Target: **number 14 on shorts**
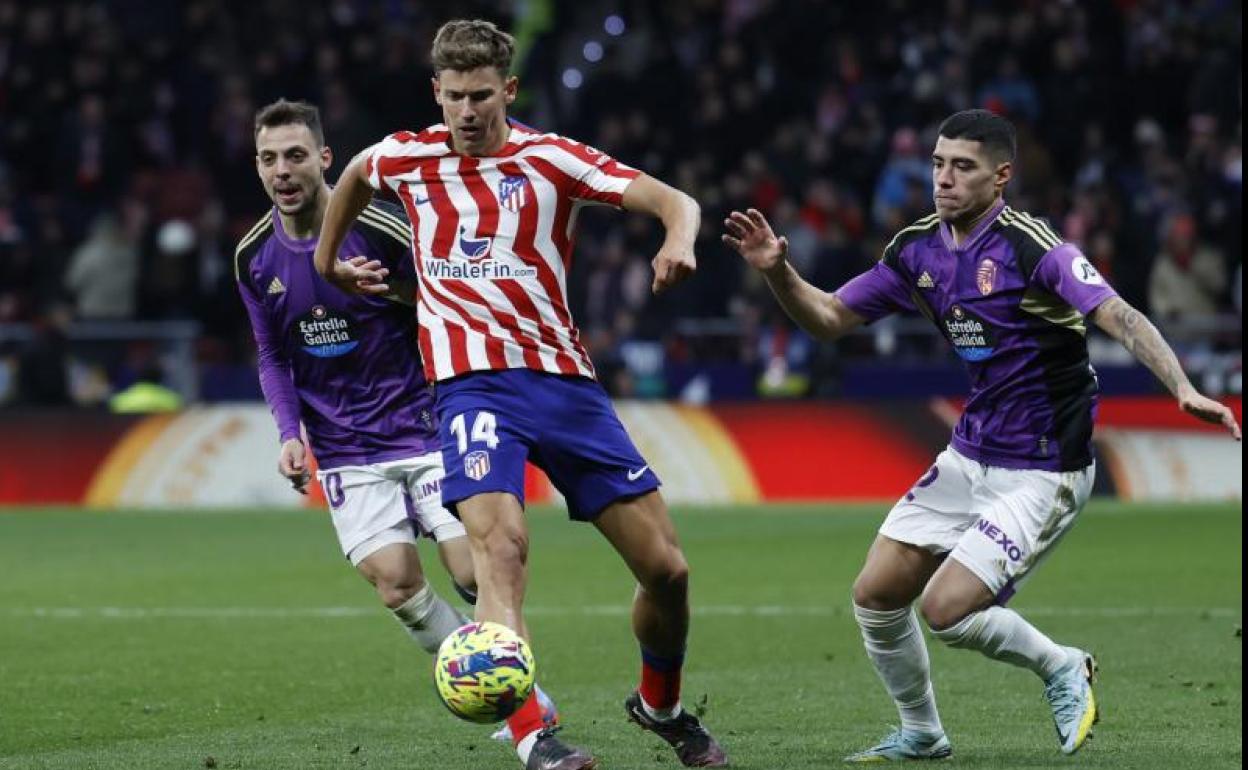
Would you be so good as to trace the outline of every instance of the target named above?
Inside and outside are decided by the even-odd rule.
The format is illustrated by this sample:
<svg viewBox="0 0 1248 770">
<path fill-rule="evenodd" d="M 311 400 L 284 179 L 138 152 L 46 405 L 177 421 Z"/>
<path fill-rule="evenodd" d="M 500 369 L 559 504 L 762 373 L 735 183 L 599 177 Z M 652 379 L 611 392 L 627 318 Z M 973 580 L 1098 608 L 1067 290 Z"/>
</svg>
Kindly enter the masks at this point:
<svg viewBox="0 0 1248 770">
<path fill-rule="evenodd" d="M 471 432 L 466 428 L 468 414 L 462 413 L 452 419 L 449 427 L 456 440 L 458 453 L 462 455 L 468 451 L 470 442 L 474 444 L 482 443 L 490 450 L 496 449 L 499 443 L 497 435 L 497 418 L 492 412 L 484 411 L 478 411 L 472 421 Z"/>
</svg>

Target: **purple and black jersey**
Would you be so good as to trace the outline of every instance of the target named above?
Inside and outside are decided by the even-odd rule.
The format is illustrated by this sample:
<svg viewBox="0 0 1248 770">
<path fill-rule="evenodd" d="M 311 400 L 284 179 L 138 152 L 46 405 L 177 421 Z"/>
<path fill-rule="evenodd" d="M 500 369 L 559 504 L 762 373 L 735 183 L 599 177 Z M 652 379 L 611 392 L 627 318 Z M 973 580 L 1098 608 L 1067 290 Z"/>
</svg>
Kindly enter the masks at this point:
<svg viewBox="0 0 1248 770">
<path fill-rule="evenodd" d="M 317 239 L 297 240 L 285 233 L 276 209 L 258 223 L 240 243 L 235 255 L 235 274 L 258 347 L 261 386 L 284 441 L 299 436 L 301 420 L 320 468 L 386 462 L 439 450 L 431 390 L 425 378 L 418 351 L 414 294 L 417 279 L 410 253 L 410 229 L 400 208 L 375 200 L 355 222 L 340 252 L 340 258 L 364 256 L 381 261 L 391 272 L 388 281 L 396 293 L 383 298 L 350 295 L 330 285 L 317 274 L 312 261 Z"/>
<path fill-rule="evenodd" d="M 879 264 L 844 285 L 836 295 L 852 310 L 870 322 L 895 311 L 919 311 L 933 321 L 966 364 L 971 380 L 971 393 L 953 435 L 952 446 L 963 455 L 986 464 L 1009 468 L 1071 471 L 1092 463 L 1091 437 L 1099 387 L 1088 357 L 1084 317 L 1116 294 L 1074 244 L 1063 242 L 1044 221 L 998 203 L 960 245 L 955 247 L 949 227 L 933 214 L 900 231 L 887 246 Z"/>
</svg>

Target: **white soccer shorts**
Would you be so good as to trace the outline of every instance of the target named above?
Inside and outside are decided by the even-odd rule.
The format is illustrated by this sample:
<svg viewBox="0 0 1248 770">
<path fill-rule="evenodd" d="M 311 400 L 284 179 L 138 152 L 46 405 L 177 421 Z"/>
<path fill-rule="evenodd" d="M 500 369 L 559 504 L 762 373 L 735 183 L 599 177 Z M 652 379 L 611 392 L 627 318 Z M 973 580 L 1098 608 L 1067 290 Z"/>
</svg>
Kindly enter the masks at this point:
<svg viewBox="0 0 1248 770">
<path fill-rule="evenodd" d="M 441 504 L 441 482 L 444 475 L 440 452 L 435 451 L 411 458 L 366 465 L 337 467 L 329 470 L 318 470 L 317 475 L 330 506 L 332 521 L 344 553 L 354 566 L 386 545 L 393 543 L 416 543 L 418 536 L 429 537 L 439 542 L 465 536 L 464 525 Z"/>
<path fill-rule="evenodd" d="M 891 511 L 878 532 L 888 538 L 927 549 L 936 554 L 948 554 L 979 577 L 1002 605 L 1011 597 L 1021 583 L 1071 527 L 1091 494 L 1095 473 L 1095 463 L 1080 470 L 1065 472 L 1011 469 L 987 465 L 970 459 L 949 447 L 938 456 L 935 463 Z"/>
</svg>

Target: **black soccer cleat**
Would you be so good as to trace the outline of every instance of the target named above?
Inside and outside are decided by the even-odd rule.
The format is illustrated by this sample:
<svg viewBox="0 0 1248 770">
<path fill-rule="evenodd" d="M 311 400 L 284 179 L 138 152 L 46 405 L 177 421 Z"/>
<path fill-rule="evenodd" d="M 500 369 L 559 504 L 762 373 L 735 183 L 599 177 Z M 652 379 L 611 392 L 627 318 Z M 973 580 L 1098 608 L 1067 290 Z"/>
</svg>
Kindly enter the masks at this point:
<svg viewBox="0 0 1248 770">
<path fill-rule="evenodd" d="M 525 766 L 526 770 L 593 770 L 597 765 L 597 759 L 580 748 L 567 745 L 554 736 L 559 727 L 548 727 L 539 731 Z"/>
<path fill-rule="evenodd" d="M 672 746 L 682 764 L 687 767 L 728 767 L 729 763 L 724 751 L 694 715 L 685 710 L 672 720 L 658 721 L 648 716 L 644 710 L 639 692 L 635 691 L 624 701 L 628 719 L 644 729 L 656 734 Z"/>
</svg>

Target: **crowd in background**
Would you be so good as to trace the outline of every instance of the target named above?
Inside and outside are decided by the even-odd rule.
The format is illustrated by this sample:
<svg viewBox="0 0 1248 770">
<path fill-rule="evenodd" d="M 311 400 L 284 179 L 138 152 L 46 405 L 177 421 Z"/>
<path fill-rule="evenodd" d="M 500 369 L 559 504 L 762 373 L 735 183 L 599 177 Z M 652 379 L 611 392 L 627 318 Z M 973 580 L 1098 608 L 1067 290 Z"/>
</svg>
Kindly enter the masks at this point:
<svg viewBox="0 0 1248 770">
<path fill-rule="evenodd" d="M 747 372 L 763 393 L 819 392 L 820 348 L 792 329 L 760 283 L 717 239 L 729 209 L 756 206 L 789 238 L 794 265 L 818 285 L 833 288 L 870 265 L 893 232 L 931 211 L 929 153 L 942 117 L 976 105 L 1008 115 L 1019 127 L 1019 155 L 1008 197 L 1013 206 L 1046 217 L 1085 252 L 1126 298 L 1168 326 L 1203 329 L 1202 319 L 1239 319 L 1242 264 L 1241 8 L 1230 0 L 1102 0 L 1095 2 L 878 1 L 869 7 L 812 0 L 532 0 L 456 3 L 455 15 L 489 17 L 518 35 L 522 95 L 513 117 L 587 142 L 694 195 L 703 207 L 699 273 L 687 286 L 652 298 L 648 265 L 662 232 L 646 218 L 595 212 L 582 221 L 571 285 L 573 304 L 604 379 L 617 394 L 671 394 L 675 370 L 721 362 Z M 203 372 L 248 372 L 201 388 L 201 395 L 232 395 L 254 385 L 250 332 L 233 286 L 233 244 L 268 207 L 254 172 L 253 115 L 257 108 L 281 96 L 318 103 L 338 163 L 392 130 L 422 127 L 441 119 L 430 93 L 429 41 L 446 14 L 439 4 L 392 0 L 96 1 L 45 4 L 0 0 L 0 324 L 27 323 L 35 336 L 0 342 L 20 397 L 56 390 L 56 360 L 70 322 L 196 321 L 194 361 Z M 60 390 L 102 397 L 152 368 L 153 344 L 136 343 L 106 364 L 95 388 L 71 381 Z M 669 382 L 647 383 L 645 374 L 666 371 Z M 879 341 L 849 340 L 844 349 L 877 346 Z"/>
</svg>

